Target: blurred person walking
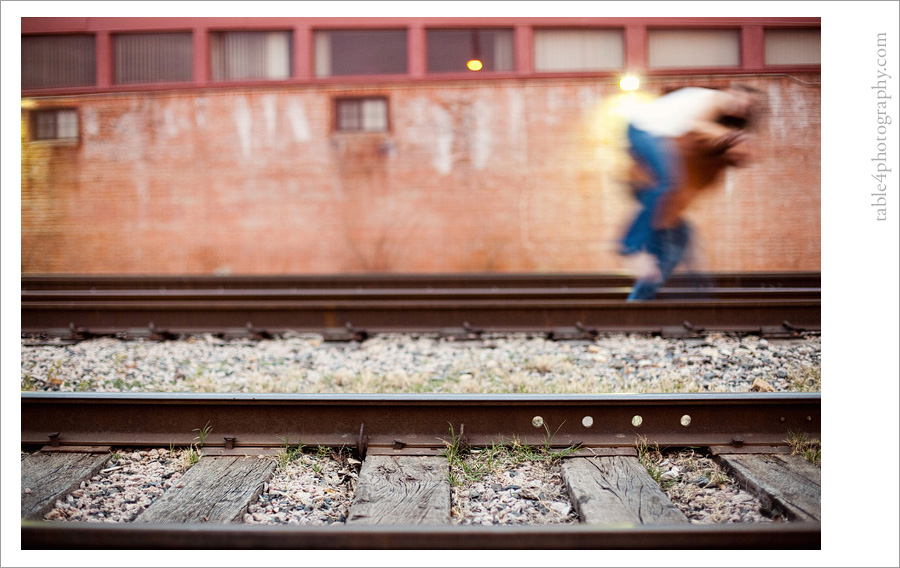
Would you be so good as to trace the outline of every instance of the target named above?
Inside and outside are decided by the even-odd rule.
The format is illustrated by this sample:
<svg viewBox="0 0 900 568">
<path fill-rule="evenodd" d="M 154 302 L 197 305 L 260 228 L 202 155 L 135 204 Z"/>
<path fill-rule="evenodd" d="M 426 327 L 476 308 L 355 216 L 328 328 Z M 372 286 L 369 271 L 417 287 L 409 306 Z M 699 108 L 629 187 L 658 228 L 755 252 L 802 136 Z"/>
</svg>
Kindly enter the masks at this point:
<svg viewBox="0 0 900 568">
<path fill-rule="evenodd" d="M 632 182 L 633 191 L 641 207 L 619 244 L 619 254 L 629 257 L 642 253 L 650 255 L 652 265 L 639 271 L 628 301 L 654 299 L 658 289 L 669 277 L 684 256 L 690 242 L 692 229 L 682 216 L 687 207 L 700 192 L 714 184 L 727 167 L 747 165 L 752 157 L 752 144 L 748 129 L 755 123 L 764 103 L 762 91 L 739 84 L 723 90 L 693 87 L 679 89 L 640 106 L 629 116 L 628 139 L 636 170 Z"/>
</svg>

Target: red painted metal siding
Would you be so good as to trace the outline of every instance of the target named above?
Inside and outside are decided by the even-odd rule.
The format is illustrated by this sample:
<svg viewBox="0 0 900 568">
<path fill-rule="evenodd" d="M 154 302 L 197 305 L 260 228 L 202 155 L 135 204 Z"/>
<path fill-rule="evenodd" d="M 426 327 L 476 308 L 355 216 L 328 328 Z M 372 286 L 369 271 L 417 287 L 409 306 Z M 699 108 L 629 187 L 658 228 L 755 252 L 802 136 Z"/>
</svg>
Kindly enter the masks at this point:
<svg viewBox="0 0 900 568">
<path fill-rule="evenodd" d="M 670 75 L 674 70 L 647 70 L 647 30 L 666 28 L 728 28 L 741 30 L 742 65 L 738 68 L 677 70 L 682 74 L 739 73 L 758 72 L 763 68 L 762 49 L 762 28 L 818 28 L 820 18 L 395 18 L 212 18 L 22 18 L 22 34 L 71 33 L 96 33 L 98 43 L 98 84 L 93 87 L 25 90 L 22 95 L 42 95 L 205 87 L 209 87 L 209 31 L 221 30 L 256 29 L 260 30 L 291 29 L 295 36 L 295 75 L 277 84 L 342 83 L 366 84 L 384 79 L 374 74 L 335 78 L 315 78 L 312 72 L 312 31 L 317 29 L 402 28 L 408 30 L 409 56 L 407 79 L 412 80 L 435 80 L 475 79 L 471 73 L 429 75 L 425 68 L 425 30 L 429 28 L 478 27 L 512 27 L 515 31 L 515 69 L 511 72 L 480 74 L 476 80 L 495 78 L 545 76 L 555 74 L 535 73 L 533 62 L 533 29 L 544 27 L 597 27 L 625 29 L 625 68 L 655 75 Z M 111 81 L 113 56 L 109 38 L 110 34 L 143 31 L 194 31 L 194 82 L 188 85 L 139 85 L 117 86 Z M 819 66 L 780 67 L 779 72 L 800 72 L 817 71 Z M 257 86 L 273 82 L 245 81 L 231 84 Z M 584 73 L 583 76 L 609 76 L 615 73 Z"/>
</svg>

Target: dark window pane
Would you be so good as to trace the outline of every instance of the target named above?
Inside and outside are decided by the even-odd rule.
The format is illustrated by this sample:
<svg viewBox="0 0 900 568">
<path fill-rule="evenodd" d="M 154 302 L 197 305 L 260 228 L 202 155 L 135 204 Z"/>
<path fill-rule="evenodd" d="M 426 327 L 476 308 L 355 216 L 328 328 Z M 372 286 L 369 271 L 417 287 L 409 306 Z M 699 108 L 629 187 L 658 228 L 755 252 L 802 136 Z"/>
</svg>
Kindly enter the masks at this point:
<svg viewBox="0 0 900 568">
<path fill-rule="evenodd" d="M 384 132 L 388 126 L 388 113 L 387 99 L 383 97 L 367 97 L 369 98 L 346 99 L 339 99 L 335 101 L 336 107 L 336 130 L 343 131 Z"/>
<path fill-rule="evenodd" d="M 467 62 L 473 58 L 482 61 L 484 71 L 510 71 L 514 68 L 513 53 L 513 30 L 499 29 L 438 29 L 436 30 L 427 30 L 427 68 L 429 72 L 439 73 L 444 72 L 465 72 Z"/>
<path fill-rule="evenodd" d="M 21 45 L 22 89 L 87 86 L 94 85 L 96 81 L 96 56 L 95 39 L 93 35 L 60 35 L 56 36 L 22 36 Z"/>
<path fill-rule="evenodd" d="M 56 118 L 55 111 L 45 111 L 43 112 L 38 112 L 35 117 L 35 139 L 43 140 L 55 138 L 56 134 Z"/>
<path fill-rule="evenodd" d="M 167 82 L 187 82 L 192 80 L 192 33 L 154 33 L 152 34 L 124 34 L 115 36 L 115 84 Z"/>
<path fill-rule="evenodd" d="M 352 100 L 337 101 L 337 126 L 338 130 L 361 130 L 361 101 Z"/>
<path fill-rule="evenodd" d="M 53 109 L 36 111 L 33 116 L 33 139 L 38 140 L 52 140 L 56 139 L 65 140 L 77 140 L 78 136 L 78 117 L 76 109 Z"/>
<path fill-rule="evenodd" d="M 331 76 L 379 74 L 405 74 L 407 70 L 407 39 L 405 30 L 341 30 L 339 31 L 318 31 L 315 35 L 316 76 L 324 77 Z"/>
</svg>

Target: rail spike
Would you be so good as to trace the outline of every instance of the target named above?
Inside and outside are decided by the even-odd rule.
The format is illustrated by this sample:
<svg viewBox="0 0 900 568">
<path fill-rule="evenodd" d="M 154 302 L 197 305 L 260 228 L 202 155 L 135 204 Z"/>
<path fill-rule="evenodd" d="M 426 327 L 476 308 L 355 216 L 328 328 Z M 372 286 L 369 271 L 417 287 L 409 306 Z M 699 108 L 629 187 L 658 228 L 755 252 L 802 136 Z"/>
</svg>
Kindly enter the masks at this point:
<svg viewBox="0 0 900 568">
<path fill-rule="evenodd" d="M 368 436 L 365 432 L 365 423 L 362 423 L 360 429 L 357 440 L 357 451 L 361 460 L 364 460 L 366 456 L 368 443 Z"/>
</svg>

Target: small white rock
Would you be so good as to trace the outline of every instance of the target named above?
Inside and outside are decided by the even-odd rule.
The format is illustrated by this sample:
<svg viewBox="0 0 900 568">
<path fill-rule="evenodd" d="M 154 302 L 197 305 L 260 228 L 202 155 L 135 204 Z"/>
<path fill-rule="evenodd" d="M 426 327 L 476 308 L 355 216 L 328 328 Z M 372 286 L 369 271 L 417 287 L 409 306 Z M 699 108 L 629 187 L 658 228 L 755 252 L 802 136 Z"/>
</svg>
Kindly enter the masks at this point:
<svg viewBox="0 0 900 568">
<path fill-rule="evenodd" d="M 680 475 L 680 470 L 677 466 L 673 466 L 673 468 L 660 475 L 660 481 L 671 481 L 677 479 Z"/>
</svg>

